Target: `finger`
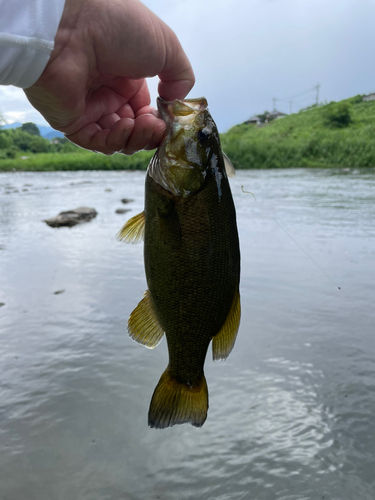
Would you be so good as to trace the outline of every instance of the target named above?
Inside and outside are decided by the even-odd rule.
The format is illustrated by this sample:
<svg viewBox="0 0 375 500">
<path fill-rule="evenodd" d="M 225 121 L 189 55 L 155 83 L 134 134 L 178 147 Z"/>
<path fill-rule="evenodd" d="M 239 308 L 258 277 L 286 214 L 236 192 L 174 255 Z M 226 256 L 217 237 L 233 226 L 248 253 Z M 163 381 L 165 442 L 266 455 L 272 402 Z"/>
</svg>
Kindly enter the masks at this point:
<svg viewBox="0 0 375 500">
<path fill-rule="evenodd" d="M 106 140 L 107 136 L 109 132 L 109 129 L 102 129 L 97 123 L 93 123 L 88 125 L 77 132 L 66 136 L 70 141 L 85 149 L 100 152 L 107 153 Z"/>
<path fill-rule="evenodd" d="M 157 122 L 154 129 L 153 134 L 148 144 L 144 149 L 148 150 L 152 150 L 158 147 L 163 139 L 166 129 L 166 125 L 164 121 L 162 120 L 157 120 Z"/>
<path fill-rule="evenodd" d="M 117 120 L 111 129 L 103 129 L 96 123 L 89 125 L 83 128 L 75 134 L 67 135 L 68 139 L 83 148 L 94 151 L 109 154 L 119 151 L 127 144 L 128 139 L 131 134 L 134 127 L 135 121 L 128 118 Z"/>
<path fill-rule="evenodd" d="M 59 129 L 67 135 L 74 134 L 93 123 L 98 123 L 103 129 L 110 128 L 118 119 L 118 117 L 123 118 L 127 117 L 134 118 L 134 113 L 131 106 L 128 102 L 138 91 L 143 84 L 139 81 L 132 81 L 122 78 L 117 78 L 107 83 L 96 90 L 90 95 L 85 107 L 84 112 L 80 118 L 70 125 Z M 137 106 L 141 107 L 149 105 L 150 101 L 144 96 L 142 105 L 140 100 Z M 122 88 L 122 93 L 118 92 Z M 126 92 L 130 93 L 126 97 Z M 119 115 L 113 117 L 112 114 Z M 103 126 L 101 121 L 104 119 Z"/>
<path fill-rule="evenodd" d="M 134 129 L 135 124 L 135 120 L 127 118 L 125 118 L 118 121 L 110 130 L 107 136 L 106 141 L 106 145 L 107 149 L 110 153 L 122 151 L 124 147 L 128 142 L 130 136 Z"/>
<path fill-rule="evenodd" d="M 120 118 L 129 118 L 133 119 L 136 117 L 132 108 L 129 104 L 126 104 L 118 110 L 117 113 Z"/>
<path fill-rule="evenodd" d="M 144 107 L 139 109 L 136 113 L 136 116 L 139 116 L 143 114 L 151 114 L 155 116 L 156 118 L 160 118 L 160 116 L 158 110 L 151 106 L 144 106 Z"/>
<path fill-rule="evenodd" d="M 151 100 L 148 86 L 146 80 L 143 80 L 138 90 L 128 101 L 135 113 L 140 109 L 150 105 Z"/>
<path fill-rule="evenodd" d="M 122 119 L 115 113 L 111 113 L 113 114 L 106 115 L 106 116 L 102 118 L 97 122 L 99 126 L 103 129 L 109 129 L 113 126 L 114 126 L 116 122 L 117 122 Z"/>
<path fill-rule="evenodd" d="M 163 127 L 163 121 L 160 125 L 161 120 L 158 120 L 155 116 L 151 115 L 141 115 L 135 119 L 134 128 L 129 138 L 127 143 L 122 151 L 127 155 L 131 155 L 138 151 L 142 150 L 147 148 L 149 144 L 155 142 L 154 137 L 154 133 L 156 128 L 157 135 L 160 136 L 160 128 Z"/>
<path fill-rule="evenodd" d="M 133 110 L 129 104 L 126 104 L 120 108 L 116 113 L 112 113 L 107 115 L 102 118 L 97 122 L 102 129 L 111 129 L 117 121 L 118 121 L 122 118 L 129 118 L 134 119 L 135 117 Z"/>
<path fill-rule="evenodd" d="M 159 94 L 164 100 L 184 99 L 194 85 L 195 81 L 195 76 L 192 67 L 175 34 L 168 26 L 165 25 L 163 30 L 165 39 L 166 55 L 164 67 L 159 73 L 160 81 L 158 87 Z"/>
</svg>

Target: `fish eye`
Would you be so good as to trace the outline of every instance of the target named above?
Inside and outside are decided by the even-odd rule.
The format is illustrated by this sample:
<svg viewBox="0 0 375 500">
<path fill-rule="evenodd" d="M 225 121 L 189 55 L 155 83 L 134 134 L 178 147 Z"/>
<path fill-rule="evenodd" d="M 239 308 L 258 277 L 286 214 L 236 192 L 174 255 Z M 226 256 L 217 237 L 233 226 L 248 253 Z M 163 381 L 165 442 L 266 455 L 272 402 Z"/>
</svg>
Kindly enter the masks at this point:
<svg viewBox="0 0 375 500">
<path fill-rule="evenodd" d="M 203 143 L 206 142 L 209 138 L 212 132 L 212 131 L 209 127 L 205 127 L 205 128 L 199 130 L 197 136 L 199 141 Z"/>
</svg>

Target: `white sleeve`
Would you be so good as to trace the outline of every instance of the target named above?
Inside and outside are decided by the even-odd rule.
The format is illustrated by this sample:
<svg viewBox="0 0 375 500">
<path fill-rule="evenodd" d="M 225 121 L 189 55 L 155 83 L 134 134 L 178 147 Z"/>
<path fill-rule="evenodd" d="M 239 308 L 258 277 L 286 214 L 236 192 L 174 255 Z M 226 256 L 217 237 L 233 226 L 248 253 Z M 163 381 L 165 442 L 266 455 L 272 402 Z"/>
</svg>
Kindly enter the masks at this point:
<svg viewBox="0 0 375 500">
<path fill-rule="evenodd" d="M 0 85 L 12 85 L 23 88 L 29 87 L 39 78 L 48 62 L 51 53 L 54 47 L 54 40 L 63 12 L 65 0 L 0 0 Z"/>
</svg>

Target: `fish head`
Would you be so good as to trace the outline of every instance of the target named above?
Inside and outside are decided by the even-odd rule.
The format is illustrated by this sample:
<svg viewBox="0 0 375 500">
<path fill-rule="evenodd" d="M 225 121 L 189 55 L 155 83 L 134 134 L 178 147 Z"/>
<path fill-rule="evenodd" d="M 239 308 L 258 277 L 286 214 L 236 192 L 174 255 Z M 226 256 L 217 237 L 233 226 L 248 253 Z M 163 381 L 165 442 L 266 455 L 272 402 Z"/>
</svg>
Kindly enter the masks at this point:
<svg viewBox="0 0 375 500">
<path fill-rule="evenodd" d="M 204 98 L 168 101 L 158 98 L 157 103 L 160 116 L 166 123 L 166 131 L 164 139 L 159 148 L 150 167 L 149 173 L 156 182 L 176 196 L 181 196 L 185 198 L 197 192 L 202 186 L 206 177 L 212 155 L 221 151 L 219 135 L 215 124 L 207 108 L 207 102 Z"/>
</svg>

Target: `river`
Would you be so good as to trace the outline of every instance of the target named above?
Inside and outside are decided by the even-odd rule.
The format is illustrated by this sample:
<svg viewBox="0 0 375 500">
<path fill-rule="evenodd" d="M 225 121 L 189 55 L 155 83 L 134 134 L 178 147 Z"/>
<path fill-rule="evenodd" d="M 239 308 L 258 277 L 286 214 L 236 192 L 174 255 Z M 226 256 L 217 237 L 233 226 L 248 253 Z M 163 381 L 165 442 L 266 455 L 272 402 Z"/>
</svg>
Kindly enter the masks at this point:
<svg viewBox="0 0 375 500">
<path fill-rule="evenodd" d="M 0 500 L 322 500 L 375 500 L 375 169 L 240 171 L 231 183 L 237 211 L 242 257 L 241 293 L 243 318 L 235 348 L 226 361 L 214 363 L 209 351 L 205 370 L 211 400 L 207 421 L 200 430 L 184 424 L 163 431 L 147 428 L 148 406 L 155 386 L 168 362 L 165 339 L 155 350 L 148 350 L 130 340 L 126 332 L 126 320 L 146 289 L 141 245 L 124 245 L 114 237 L 127 218 L 143 210 L 144 172 L 86 172 L 0 173 L 0 304 L 0 370 Z M 51 229 L 42 220 L 78 206 L 94 207 L 99 215 L 89 223 L 70 228 Z M 126 215 L 114 213 L 120 207 L 131 209 Z M 135 200 L 124 206 L 120 200 L 125 197 Z"/>
</svg>

